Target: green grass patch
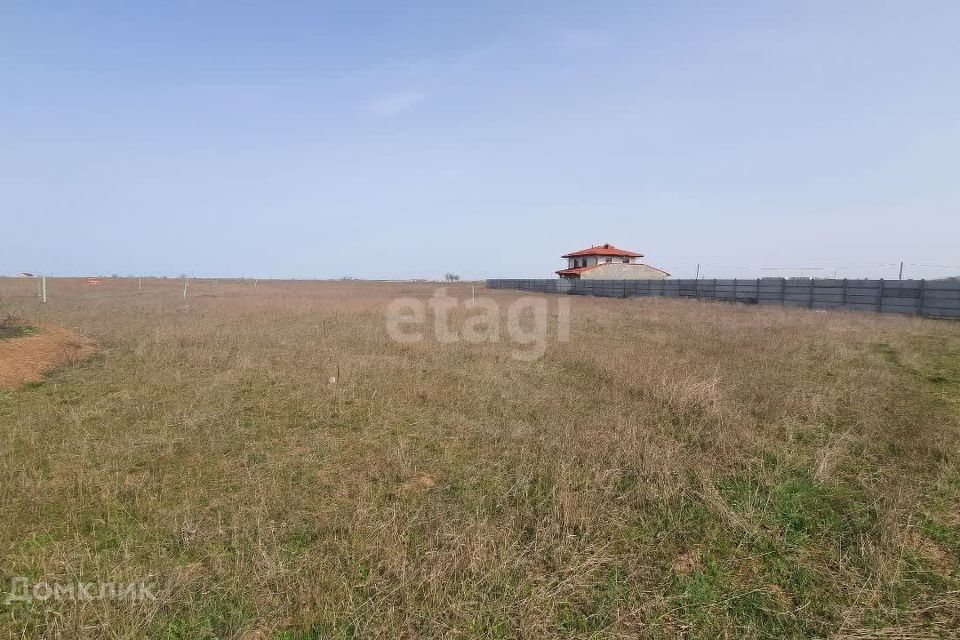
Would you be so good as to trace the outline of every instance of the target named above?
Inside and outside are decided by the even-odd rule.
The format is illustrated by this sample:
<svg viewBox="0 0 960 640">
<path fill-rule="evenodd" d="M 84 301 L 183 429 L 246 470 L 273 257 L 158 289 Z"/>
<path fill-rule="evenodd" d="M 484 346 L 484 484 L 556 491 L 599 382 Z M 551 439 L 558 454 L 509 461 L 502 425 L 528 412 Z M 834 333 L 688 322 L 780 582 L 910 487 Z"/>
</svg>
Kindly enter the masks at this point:
<svg viewBox="0 0 960 640">
<path fill-rule="evenodd" d="M 0 339 L 8 339 L 24 337 L 37 333 L 37 328 L 30 325 L 25 321 L 12 315 L 8 315 L 4 317 L 0 317 Z"/>
</svg>

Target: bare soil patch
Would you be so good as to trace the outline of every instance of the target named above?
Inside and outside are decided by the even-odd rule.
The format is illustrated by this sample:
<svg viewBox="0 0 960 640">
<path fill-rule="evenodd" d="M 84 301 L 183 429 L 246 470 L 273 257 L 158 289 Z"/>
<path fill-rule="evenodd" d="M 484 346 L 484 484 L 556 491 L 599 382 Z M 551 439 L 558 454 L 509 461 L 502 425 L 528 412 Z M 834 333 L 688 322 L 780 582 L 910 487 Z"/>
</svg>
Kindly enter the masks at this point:
<svg viewBox="0 0 960 640">
<path fill-rule="evenodd" d="M 24 323 L 20 322 L 17 326 L 21 327 L 17 337 L 0 339 L 0 387 L 15 388 L 27 383 L 41 380 L 44 373 L 54 368 L 90 356 L 94 351 L 94 345 L 91 341 L 66 328 L 46 324 Z"/>
</svg>

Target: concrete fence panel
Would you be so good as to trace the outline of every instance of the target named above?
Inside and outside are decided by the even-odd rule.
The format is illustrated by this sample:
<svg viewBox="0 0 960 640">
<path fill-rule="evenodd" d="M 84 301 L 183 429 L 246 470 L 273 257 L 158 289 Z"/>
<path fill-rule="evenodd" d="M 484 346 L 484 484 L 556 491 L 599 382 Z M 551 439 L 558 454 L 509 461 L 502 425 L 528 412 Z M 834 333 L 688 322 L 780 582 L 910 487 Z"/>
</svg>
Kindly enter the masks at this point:
<svg viewBox="0 0 960 640">
<path fill-rule="evenodd" d="M 622 298 L 653 297 L 692 298 L 752 304 L 774 304 L 815 309 L 843 309 L 904 314 L 956 319 L 960 318 L 960 281 L 807 279 L 762 278 L 756 279 L 652 280 L 492 279 L 486 281 L 487 287 L 493 289 L 511 289 L 537 292 Z"/>
</svg>

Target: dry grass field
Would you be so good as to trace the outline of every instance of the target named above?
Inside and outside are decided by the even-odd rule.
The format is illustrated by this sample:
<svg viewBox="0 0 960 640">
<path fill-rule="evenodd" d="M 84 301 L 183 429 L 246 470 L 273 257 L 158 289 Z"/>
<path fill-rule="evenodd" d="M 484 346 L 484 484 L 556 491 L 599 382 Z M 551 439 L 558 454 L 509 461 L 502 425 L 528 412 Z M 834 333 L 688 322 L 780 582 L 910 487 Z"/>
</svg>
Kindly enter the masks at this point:
<svg viewBox="0 0 960 640">
<path fill-rule="evenodd" d="M 517 361 L 512 343 L 399 344 L 387 336 L 383 310 L 395 296 L 429 297 L 437 285 L 346 282 L 192 282 L 185 301 L 179 281 L 114 279 L 89 287 L 76 280 L 51 280 L 49 304 L 38 304 L 35 281 L 0 279 L 0 312 L 72 329 L 97 344 L 96 355 L 49 372 L 43 381 L 0 391 L 0 574 L 4 592 L 17 575 L 51 583 L 147 581 L 156 585 L 156 600 L 58 600 L 0 603 L 0 634 L 10 637 L 80 638 L 563 638 L 943 637 L 960 626 L 960 324 L 885 315 L 826 313 L 675 300 L 571 298 L 570 341 L 549 340 L 543 358 Z M 504 305 L 522 293 L 477 290 Z M 470 285 L 459 284 L 447 293 L 469 298 Z"/>
</svg>

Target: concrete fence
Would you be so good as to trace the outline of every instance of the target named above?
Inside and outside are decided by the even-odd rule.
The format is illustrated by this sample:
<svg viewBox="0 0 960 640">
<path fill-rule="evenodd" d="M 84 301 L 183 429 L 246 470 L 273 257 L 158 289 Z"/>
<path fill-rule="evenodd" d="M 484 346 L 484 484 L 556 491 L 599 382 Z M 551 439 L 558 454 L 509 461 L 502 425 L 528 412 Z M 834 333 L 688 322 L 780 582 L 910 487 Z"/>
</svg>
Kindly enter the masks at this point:
<svg viewBox="0 0 960 640">
<path fill-rule="evenodd" d="M 756 304 L 776 304 L 817 309 L 841 309 L 919 315 L 932 317 L 960 319 L 960 281 L 892 280 L 808 279 L 764 278 L 759 279 L 634 280 L 496 279 L 486 280 L 487 288 L 624 298 L 651 297 L 694 298 Z"/>
</svg>

